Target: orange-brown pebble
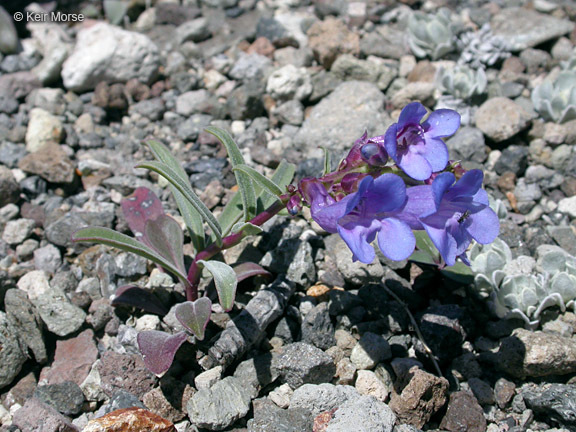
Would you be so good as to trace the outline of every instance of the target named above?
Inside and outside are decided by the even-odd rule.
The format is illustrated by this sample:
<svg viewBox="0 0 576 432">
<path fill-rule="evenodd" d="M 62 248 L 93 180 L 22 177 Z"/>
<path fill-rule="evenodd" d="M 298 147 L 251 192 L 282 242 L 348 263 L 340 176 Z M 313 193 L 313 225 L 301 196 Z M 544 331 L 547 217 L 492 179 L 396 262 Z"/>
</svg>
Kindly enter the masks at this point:
<svg viewBox="0 0 576 432">
<path fill-rule="evenodd" d="M 113 411 L 108 414 L 88 422 L 82 432 L 140 432 L 144 431 L 151 432 L 176 432 L 176 429 L 171 422 L 145 409 L 134 407 L 122 409 Z"/>
</svg>

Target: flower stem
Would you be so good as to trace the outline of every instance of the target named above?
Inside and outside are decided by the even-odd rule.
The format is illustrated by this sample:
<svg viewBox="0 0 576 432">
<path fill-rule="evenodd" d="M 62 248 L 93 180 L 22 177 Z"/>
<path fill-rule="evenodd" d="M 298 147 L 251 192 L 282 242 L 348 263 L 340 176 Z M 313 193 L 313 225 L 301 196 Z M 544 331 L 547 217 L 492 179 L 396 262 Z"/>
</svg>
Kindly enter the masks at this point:
<svg viewBox="0 0 576 432">
<path fill-rule="evenodd" d="M 220 246 L 213 242 L 203 250 L 196 255 L 188 271 L 187 279 L 190 285 L 186 287 L 186 296 L 188 301 L 195 301 L 198 297 L 198 289 L 201 273 L 201 269 L 197 262 L 201 260 L 208 260 L 223 250 L 234 246 L 240 243 L 247 235 L 244 230 L 228 235 L 222 239 L 222 245 Z M 290 198 L 291 194 L 284 194 L 279 196 L 277 201 L 265 210 L 257 215 L 249 221 L 252 225 L 260 226 L 269 220 L 283 209 L 286 208 L 286 204 Z"/>
</svg>

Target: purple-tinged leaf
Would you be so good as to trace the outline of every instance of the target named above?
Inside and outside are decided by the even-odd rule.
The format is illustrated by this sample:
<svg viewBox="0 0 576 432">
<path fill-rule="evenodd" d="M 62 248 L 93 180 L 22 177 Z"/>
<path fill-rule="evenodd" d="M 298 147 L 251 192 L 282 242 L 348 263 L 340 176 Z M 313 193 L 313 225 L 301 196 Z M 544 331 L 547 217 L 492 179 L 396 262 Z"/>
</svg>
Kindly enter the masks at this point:
<svg viewBox="0 0 576 432">
<path fill-rule="evenodd" d="M 112 302 L 112 306 L 125 305 L 138 308 L 148 312 L 162 316 L 166 315 L 168 313 L 168 309 L 164 306 L 156 296 L 148 290 L 134 285 L 125 285 L 120 287 L 116 290 L 115 297 Z"/>
<path fill-rule="evenodd" d="M 122 200 L 121 205 L 123 213 L 129 227 L 138 240 L 148 244 L 145 235 L 145 226 L 147 221 L 156 219 L 164 214 L 161 202 L 154 192 L 145 187 L 138 187 L 132 195 Z"/>
<path fill-rule="evenodd" d="M 187 339 L 188 335 L 183 331 L 172 335 L 165 332 L 152 330 L 154 331 L 142 331 L 137 336 L 137 342 L 145 364 L 150 371 L 157 375 L 163 375 L 170 367 L 176 353 L 180 347 Z"/>
<path fill-rule="evenodd" d="M 229 265 L 219 261 L 211 261 L 199 260 L 197 263 L 202 265 L 212 274 L 218 295 L 220 304 L 225 311 L 230 311 L 233 307 L 236 293 L 237 279 L 235 272 Z"/>
<path fill-rule="evenodd" d="M 238 282 L 240 282 L 248 278 L 259 275 L 264 276 L 268 278 L 271 277 L 271 273 L 266 270 L 257 264 L 252 262 L 243 262 L 233 266 Z"/>
<path fill-rule="evenodd" d="M 203 340 L 205 329 L 210 319 L 212 303 L 208 297 L 202 297 L 193 302 L 188 301 L 178 304 L 175 309 L 175 315 L 179 322 L 199 340 Z"/>
<path fill-rule="evenodd" d="M 184 266 L 183 246 L 184 238 L 182 230 L 177 222 L 169 216 L 165 215 L 161 215 L 156 219 L 147 220 L 144 229 L 144 234 L 150 247 L 163 257 L 169 261 L 183 273 L 186 273 Z"/>
</svg>

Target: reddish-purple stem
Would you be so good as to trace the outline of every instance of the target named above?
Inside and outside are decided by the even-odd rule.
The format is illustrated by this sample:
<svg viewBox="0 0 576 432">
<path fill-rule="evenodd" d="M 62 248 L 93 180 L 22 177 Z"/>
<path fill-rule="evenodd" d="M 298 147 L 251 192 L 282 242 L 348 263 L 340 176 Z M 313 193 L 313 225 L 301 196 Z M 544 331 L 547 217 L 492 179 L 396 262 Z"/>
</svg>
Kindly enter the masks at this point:
<svg viewBox="0 0 576 432">
<path fill-rule="evenodd" d="M 222 244 L 220 247 L 215 243 L 210 244 L 207 248 L 199 252 L 195 257 L 188 271 L 187 279 L 190 285 L 186 287 L 186 295 L 188 301 L 195 301 L 198 297 L 198 289 L 201 273 L 197 263 L 201 260 L 208 260 L 223 250 L 234 246 L 240 243 L 242 239 L 246 237 L 245 231 L 241 231 L 228 235 L 222 239 Z M 253 225 L 259 226 L 268 221 L 279 212 L 286 207 L 286 203 L 290 198 L 290 194 L 282 194 L 275 203 L 249 221 Z"/>
</svg>

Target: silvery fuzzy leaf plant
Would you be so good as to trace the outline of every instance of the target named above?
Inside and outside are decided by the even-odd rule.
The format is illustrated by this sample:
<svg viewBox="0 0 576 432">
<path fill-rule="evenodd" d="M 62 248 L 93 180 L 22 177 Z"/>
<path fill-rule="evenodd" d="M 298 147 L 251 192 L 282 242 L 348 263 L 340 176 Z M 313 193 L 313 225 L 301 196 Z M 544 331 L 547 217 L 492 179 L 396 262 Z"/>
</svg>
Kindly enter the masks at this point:
<svg viewBox="0 0 576 432">
<path fill-rule="evenodd" d="M 479 96 L 485 93 L 487 85 L 487 78 L 483 68 L 480 68 L 475 70 L 465 65 L 456 65 L 451 68 L 440 68 L 437 74 L 437 81 L 442 92 L 455 98 L 463 100 L 468 100 L 475 96 Z"/>
<path fill-rule="evenodd" d="M 438 60 L 454 50 L 455 44 L 455 37 L 451 28 L 450 12 L 446 9 L 442 9 L 436 15 L 429 15 L 418 12 L 413 13 L 410 17 L 408 23 L 408 42 L 413 54 L 420 58 L 429 57 L 433 60 Z"/>
<path fill-rule="evenodd" d="M 552 80 L 548 79 L 533 89 L 531 97 L 532 101 L 537 112 L 546 120 L 561 123 L 576 119 L 576 56 L 574 56 L 565 63 L 562 71 Z"/>
<path fill-rule="evenodd" d="M 557 306 L 563 311 L 567 308 L 575 309 L 576 293 L 576 259 L 558 247 L 545 245 L 539 247 L 537 251 L 537 260 L 527 256 L 520 256 L 514 259 L 506 243 L 498 239 L 490 245 L 474 245 L 470 251 L 471 267 L 475 273 L 474 282 L 477 293 L 486 298 L 491 311 L 499 318 L 521 318 L 527 327 L 534 328 L 538 326 L 542 312 L 547 308 Z"/>
<path fill-rule="evenodd" d="M 508 44 L 505 39 L 494 35 L 491 31 L 490 25 L 486 22 L 479 30 L 466 32 L 462 33 L 459 37 L 457 42 L 461 52 L 458 61 L 459 64 L 467 64 L 476 69 L 483 67 L 495 65 L 498 62 L 507 58 L 511 55 Z"/>
</svg>

